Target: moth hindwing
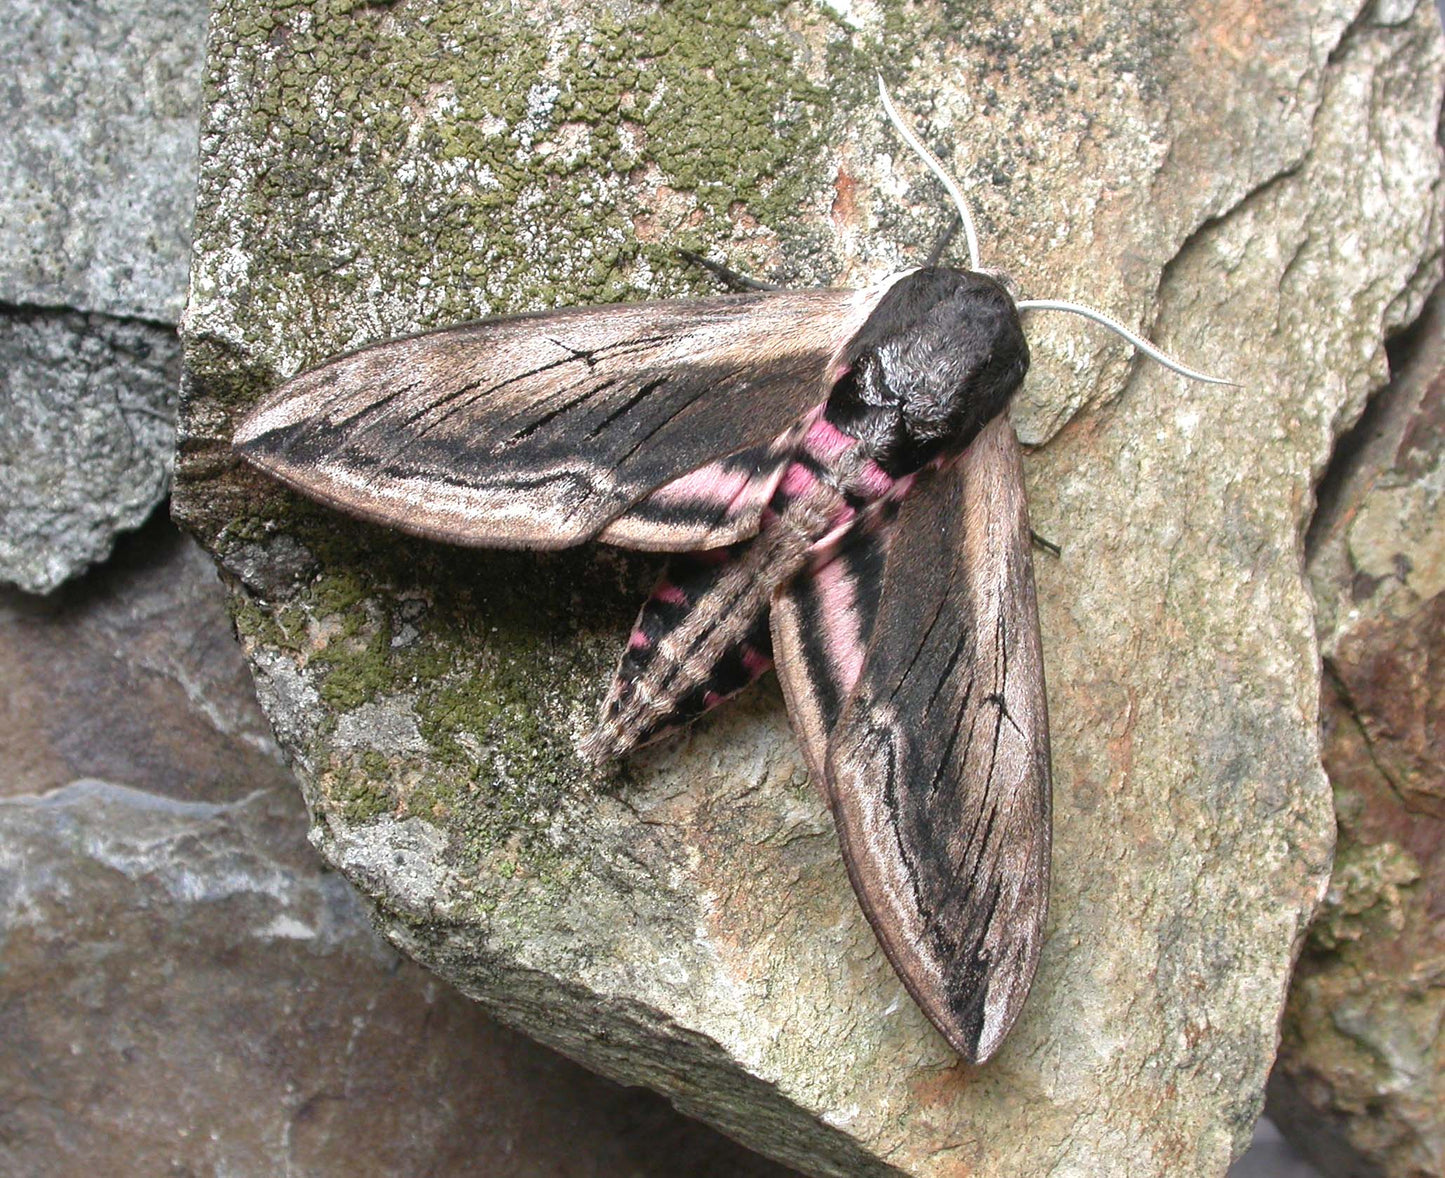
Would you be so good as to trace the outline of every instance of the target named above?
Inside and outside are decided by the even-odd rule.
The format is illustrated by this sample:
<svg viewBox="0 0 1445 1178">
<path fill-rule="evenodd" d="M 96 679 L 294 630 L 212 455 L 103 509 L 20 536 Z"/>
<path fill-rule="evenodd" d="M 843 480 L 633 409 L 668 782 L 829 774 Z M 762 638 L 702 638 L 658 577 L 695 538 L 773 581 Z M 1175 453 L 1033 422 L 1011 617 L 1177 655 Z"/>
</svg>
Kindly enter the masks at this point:
<svg viewBox="0 0 1445 1178">
<path fill-rule="evenodd" d="M 632 631 L 597 728 L 582 744 L 590 757 L 614 757 L 691 719 L 777 663 L 795 733 L 836 817 L 847 871 L 884 950 L 924 1012 L 968 1060 L 988 1059 L 1017 1015 L 1035 969 L 1048 897 L 1049 759 L 1041 658 L 1018 449 L 1004 412 L 1029 363 L 1013 297 L 994 279 L 972 271 L 926 266 L 862 291 L 779 292 L 524 315 L 475 323 L 364 348 L 291 379 L 242 423 L 234 442 L 247 461 L 342 511 L 434 539 L 480 546 L 555 548 L 592 540 L 677 554 Z"/>
</svg>

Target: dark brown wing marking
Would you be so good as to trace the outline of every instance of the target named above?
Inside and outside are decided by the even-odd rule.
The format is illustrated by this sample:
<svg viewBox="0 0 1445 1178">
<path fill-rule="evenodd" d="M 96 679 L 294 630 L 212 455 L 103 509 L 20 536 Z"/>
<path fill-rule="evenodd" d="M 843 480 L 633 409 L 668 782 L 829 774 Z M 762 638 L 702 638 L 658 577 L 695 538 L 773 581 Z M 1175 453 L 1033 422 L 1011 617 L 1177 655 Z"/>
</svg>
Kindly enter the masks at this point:
<svg viewBox="0 0 1445 1178">
<path fill-rule="evenodd" d="M 783 672 L 791 710 L 815 759 L 818 731 L 836 714 L 822 765 L 850 877 L 885 951 L 919 1005 L 967 1059 L 981 1062 L 993 1054 L 1020 1010 L 1036 968 L 1047 909 L 1050 809 L 1049 753 L 1043 672 L 1019 450 L 1010 424 L 1001 416 L 984 429 L 959 461 L 923 475 L 901 507 L 887 554 L 883 585 L 861 667 L 841 706 L 812 689 L 820 703 L 796 706 L 804 677 Z M 775 623 L 775 643 L 781 668 L 802 648 Z"/>
<path fill-rule="evenodd" d="M 804 433 L 807 417 L 772 441 L 711 462 L 657 488 L 607 525 L 596 538 L 605 543 L 657 551 L 694 552 L 722 547 L 758 534 L 762 512 L 768 505 Z"/>
<path fill-rule="evenodd" d="M 645 511 L 606 538 L 633 547 L 679 549 L 729 542 L 757 524 L 750 505 L 765 491 L 774 446 L 824 396 L 837 355 L 880 297 L 887 284 L 864 291 L 803 291 L 568 310 L 485 321 L 376 345 L 326 363 L 284 384 L 240 426 L 234 444 L 249 461 L 302 491 L 349 513 L 437 539 L 480 546 L 552 548 L 588 540 L 658 489 L 729 455 L 752 467 L 755 487 L 731 516 L 705 503 L 690 527 L 682 496 L 673 497 L 673 517 L 649 528 Z"/>
</svg>

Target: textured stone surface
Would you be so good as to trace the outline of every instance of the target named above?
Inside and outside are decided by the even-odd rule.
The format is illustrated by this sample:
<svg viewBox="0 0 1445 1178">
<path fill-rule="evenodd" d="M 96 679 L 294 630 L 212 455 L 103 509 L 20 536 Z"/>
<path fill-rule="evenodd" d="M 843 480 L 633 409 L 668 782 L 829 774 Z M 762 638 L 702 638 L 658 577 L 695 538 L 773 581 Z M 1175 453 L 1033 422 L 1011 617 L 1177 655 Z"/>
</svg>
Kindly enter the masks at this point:
<svg viewBox="0 0 1445 1178">
<path fill-rule="evenodd" d="M 178 338 L 172 328 L 97 314 L 15 310 L 0 315 L 0 580 L 42 594 L 109 553 L 117 532 L 139 527 L 163 497 L 169 484 L 180 357 Z"/>
<path fill-rule="evenodd" d="M 1445 1171 L 1445 780 L 1445 302 L 1437 294 L 1425 319 L 1394 350 L 1400 370 L 1353 431 L 1326 485 L 1310 546 L 1310 569 L 1320 604 L 1321 639 L 1325 657 L 1324 762 L 1334 790 L 1339 818 L 1339 846 L 1332 882 L 1292 984 L 1270 1103 L 1284 1130 L 1331 1175 L 1373 1174 L 1395 1178 L 1433 1178 Z"/>
<path fill-rule="evenodd" d="M 207 2 L 116 0 L 71 5 L 14 0 L 0 29 L 0 69 L 6 79 L 6 131 L 0 138 L 0 582 L 45 593 L 109 553 L 117 532 L 138 526 L 166 494 L 174 438 L 178 343 L 174 330 L 184 299 L 194 195 L 200 80 Z"/>
<path fill-rule="evenodd" d="M 10 0 L 0 32 L 0 71 L 6 79 L 7 131 L 0 139 L 0 302 L 93 311 L 175 324 L 184 303 L 194 192 L 199 92 L 207 7 L 205 0 L 97 0 L 82 4 L 57 4 L 36 0 Z"/>
<path fill-rule="evenodd" d="M 178 512 L 243 582 L 235 609 L 270 717 L 302 780 L 319 849 L 371 897 L 389 937 L 515 1024 L 605 1073 L 650 1085 L 741 1139 L 814 1173 L 1219 1175 L 1248 1140 L 1271 1058 L 1292 952 L 1328 876 L 1333 823 L 1318 755 L 1318 652 L 1298 555 L 1313 480 L 1385 368 L 1383 335 L 1415 314 L 1438 266 L 1440 33 L 1429 8 L 1157 6 L 1141 12 L 1067 5 L 1044 12 L 996 6 L 985 25 L 959 11 L 638 5 L 623 28 L 557 3 L 508 17 L 424 2 L 387 10 L 231 2 L 216 8 L 187 351 Z M 993 1064 L 964 1069 L 905 997 L 849 892 L 826 814 L 803 772 L 774 688 L 755 691 L 684 737 L 596 775 L 574 753 L 655 562 L 611 553 L 457 553 L 342 521 L 233 466 L 226 443 L 238 415 L 279 378 L 346 346 L 483 313 L 700 289 L 670 258 L 673 244 L 718 248 L 742 267 L 799 283 L 865 281 L 913 260 L 944 216 L 934 189 L 878 122 L 868 73 L 884 34 L 905 104 L 921 111 L 978 204 L 987 262 L 1013 271 L 1028 294 L 1083 297 L 1145 327 L 1172 350 L 1240 379 L 1243 389 L 1186 386 L 1069 319 L 1030 323 L 1036 366 L 1016 418 L 1037 450 L 1028 470 L 1036 526 L 1065 549 L 1039 566 L 1057 781 L 1054 908 L 1039 977 L 1021 1024 Z"/>
<path fill-rule="evenodd" d="M 485 1174 L 511 1178 L 639 1178 L 677 1174 L 782 1178 L 785 1172 L 678 1115 L 652 1094 L 620 1089 L 494 1023 L 478 1007 L 386 947 L 367 923 L 362 903 L 340 877 L 324 870 L 305 841 L 305 811 L 254 702 L 250 679 L 228 630 L 221 590 L 208 559 L 167 527 L 153 525 L 124 546 L 113 565 L 47 600 L 0 595 L 0 1173 L 48 1178 L 86 1174 L 191 1174 L 260 1178 L 280 1174 Z"/>
</svg>

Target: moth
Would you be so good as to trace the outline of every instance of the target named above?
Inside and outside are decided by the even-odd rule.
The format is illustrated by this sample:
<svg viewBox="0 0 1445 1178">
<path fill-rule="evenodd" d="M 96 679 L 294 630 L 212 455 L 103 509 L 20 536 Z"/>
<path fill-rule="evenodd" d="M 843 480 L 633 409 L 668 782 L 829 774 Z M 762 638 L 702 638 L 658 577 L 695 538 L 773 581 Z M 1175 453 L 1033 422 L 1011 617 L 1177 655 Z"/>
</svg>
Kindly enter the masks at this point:
<svg viewBox="0 0 1445 1178">
<path fill-rule="evenodd" d="M 831 807 L 847 872 L 880 944 L 917 1004 L 967 1061 L 992 1057 L 1020 1011 L 1036 968 L 1047 914 L 1050 847 L 1050 755 L 1044 677 L 1020 450 L 1006 411 L 1030 364 L 1021 311 L 1070 309 L 1110 325 L 1149 354 L 1173 363 L 1102 314 L 1064 302 L 1016 300 L 1006 277 L 980 269 L 973 222 L 958 187 L 898 115 L 879 79 L 885 111 L 952 193 L 970 246 L 967 269 L 930 262 L 862 290 L 767 291 L 699 299 L 559 310 L 491 319 L 365 347 L 288 380 L 244 420 L 233 441 L 241 457 L 292 487 L 348 514 L 450 544 L 550 550 L 591 541 L 673 554 L 668 571 L 640 612 L 585 755 L 612 759 L 701 714 L 775 665 L 807 765 Z"/>
</svg>

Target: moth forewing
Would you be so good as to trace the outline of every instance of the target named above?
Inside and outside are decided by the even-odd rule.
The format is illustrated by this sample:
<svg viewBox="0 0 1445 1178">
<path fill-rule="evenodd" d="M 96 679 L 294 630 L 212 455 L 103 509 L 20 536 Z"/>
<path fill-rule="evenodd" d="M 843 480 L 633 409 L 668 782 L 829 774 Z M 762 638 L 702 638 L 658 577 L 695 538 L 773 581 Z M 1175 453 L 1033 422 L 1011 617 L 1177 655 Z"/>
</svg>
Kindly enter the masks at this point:
<svg viewBox="0 0 1445 1178">
<path fill-rule="evenodd" d="M 553 311 L 494 319 L 376 344 L 329 361 L 286 382 L 240 424 L 233 445 L 246 460 L 306 494 L 355 516 L 446 542 L 491 547 L 559 548 L 591 540 L 655 491 L 720 458 L 773 443 L 823 400 L 837 358 L 890 284 L 863 290 L 794 291 Z M 679 550 L 727 541 L 709 530 L 689 530 L 685 502 L 662 527 L 616 525 L 608 539 L 630 547 Z"/>
<path fill-rule="evenodd" d="M 993 1054 L 1019 1013 L 1036 968 L 1047 909 L 1050 805 L 1049 749 L 1041 651 L 1018 445 L 1006 416 L 1000 415 L 983 430 L 961 458 L 937 471 L 904 501 L 890 546 L 880 602 L 861 671 L 828 745 L 825 771 L 848 871 L 880 942 L 915 1000 L 966 1059 L 981 1062 Z"/>
</svg>

